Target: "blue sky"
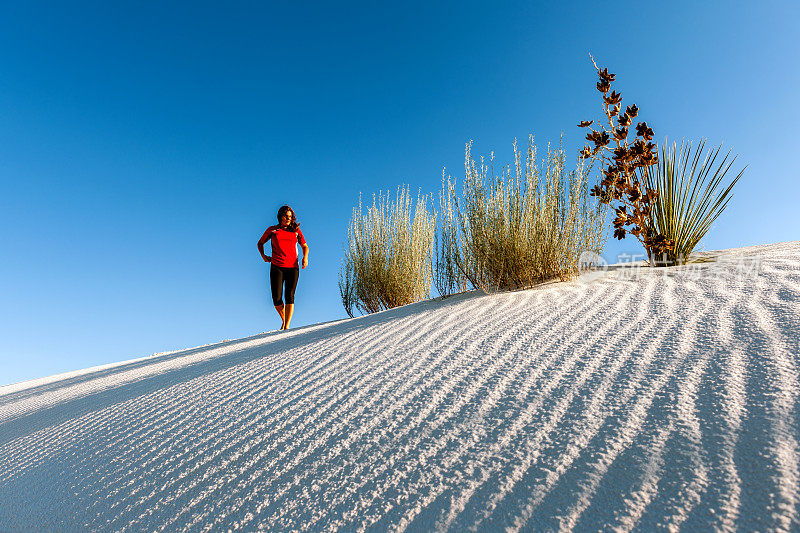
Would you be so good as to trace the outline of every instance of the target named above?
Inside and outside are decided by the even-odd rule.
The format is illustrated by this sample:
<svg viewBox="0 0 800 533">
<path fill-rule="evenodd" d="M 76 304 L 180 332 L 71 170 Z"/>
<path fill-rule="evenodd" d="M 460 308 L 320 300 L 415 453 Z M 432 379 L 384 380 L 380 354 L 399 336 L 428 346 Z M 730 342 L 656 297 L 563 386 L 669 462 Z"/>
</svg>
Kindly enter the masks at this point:
<svg viewBox="0 0 800 533">
<path fill-rule="evenodd" d="M 541 147 L 563 134 L 570 159 L 584 143 L 576 122 L 599 116 L 600 100 L 588 52 L 617 75 L 616 87 L 654 129 L 657 139 L 701 139 L 731 147 L 748 168 L 729 207 L 701 247 L 715 249 L 798 239 L 798 159 L 800 6 L 797 2 L 643 3 L 599 3 L 354 2 L 57 2 L 0 3 L 0 184 L 1 260 L 0 385 L 60 372 L 277 329 L 279 324 L 268 295 L 267 267 L 258 256 L 256 242 L 283 202 L 294 206 L 311 249 L 309 269 L 302 271 L 293 326 L 345 318 L 336 283 L 347 224 L 357 197 L 403 185 L 437 194 L 443 165 L 455 176 L 462 176 L 464 143 L 473 138 L 476 156 L 494 150 L 499 161 L 510 161 L 512 140 L 533 133 Z M 605 255 L 640 251 L 636 241 L 610 242 Z"/>
</svg>

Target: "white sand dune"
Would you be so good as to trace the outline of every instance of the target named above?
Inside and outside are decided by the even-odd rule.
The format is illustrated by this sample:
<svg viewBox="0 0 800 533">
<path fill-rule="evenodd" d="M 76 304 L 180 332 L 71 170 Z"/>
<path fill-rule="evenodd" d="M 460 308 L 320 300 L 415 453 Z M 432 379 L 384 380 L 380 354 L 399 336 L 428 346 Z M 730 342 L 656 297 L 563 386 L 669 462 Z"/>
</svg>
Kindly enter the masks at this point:
<svg viewBox="0 0 800 533">
<path fill-rule="evenodd" d="M 719 252 L 715 261 L 685 267 L 649 270 L 613 269 L 596 281 L 551 284 L 527 291 L 489 295 L 466 294 L 412 305 L 365 317 L 256 336 L 0 388 L 0 530 L 499 530 L 597 529 L 800 530 L 800 410 L 800 241 Z"/>
</svg>

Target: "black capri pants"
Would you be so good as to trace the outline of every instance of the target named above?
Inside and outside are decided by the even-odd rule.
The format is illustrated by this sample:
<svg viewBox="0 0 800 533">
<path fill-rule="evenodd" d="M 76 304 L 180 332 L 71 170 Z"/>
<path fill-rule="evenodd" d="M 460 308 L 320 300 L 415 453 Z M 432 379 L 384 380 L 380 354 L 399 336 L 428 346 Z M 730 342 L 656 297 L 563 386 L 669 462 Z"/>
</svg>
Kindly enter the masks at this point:
<svg viewBox="0 0 800 533">
<path fill-rule="evenodd" d="M 299 277 L 299 267 L 290 268 L 271 265 L 270 272 L 270 281 L 272 298 L 275 306 L 279 306 L 284 304 L 283 297 L 284 287 L 285 285 L 285 304 L 293 304 L 295 291 Z"/>
</svg>

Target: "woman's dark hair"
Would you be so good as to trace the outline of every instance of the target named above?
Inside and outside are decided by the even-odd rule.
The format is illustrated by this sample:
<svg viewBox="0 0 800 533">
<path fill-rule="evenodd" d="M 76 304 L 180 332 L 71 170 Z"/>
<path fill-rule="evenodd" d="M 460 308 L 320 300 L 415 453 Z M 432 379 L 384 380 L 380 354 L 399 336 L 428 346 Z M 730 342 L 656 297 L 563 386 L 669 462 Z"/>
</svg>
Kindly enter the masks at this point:
<svg viewBox="0 0 800 533">
<path fill-rule="evenodd" d="M 292 220 L 289 226 L 292 231 L 297 231 L 299 224 L 296 218 L 296 215 L 293 209 L 288 205 L 284 205 L 278 209 L 277 216 L 278 224 L 281 225 L 283 216 L 287 211 L 291 212 L 291 216 Z"/>
</svg>

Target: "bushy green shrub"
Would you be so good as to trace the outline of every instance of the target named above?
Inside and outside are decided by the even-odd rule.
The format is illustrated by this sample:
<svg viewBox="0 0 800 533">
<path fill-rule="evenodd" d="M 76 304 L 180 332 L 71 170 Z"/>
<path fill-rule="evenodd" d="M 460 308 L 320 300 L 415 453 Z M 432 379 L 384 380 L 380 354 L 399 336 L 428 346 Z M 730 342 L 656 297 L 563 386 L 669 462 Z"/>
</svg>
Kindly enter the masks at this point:
<svg viewBox="0 0 800 533">
<path fill-rule="evenodd" d="M 434 278 L 438 291 L 444 295 L 471 287 L 489 291 L 521 289 L 552 279 L 564 280 L 577 275 L 580 255 L 586 251 L 601 253 L 604 242 L 603 225 L 606 211 L 602 205 L 590 199 L 587 182 L 588 170 L 582 165 L 572 171 L 566 171 L 564 149 L 550 150 L 549 145 L 546 159 L 539 165 L 534 138 L 530 135 L 523 168 L 523 156 L 514 141 L 514 172 L 509 165 L 495 176 L 493 153 L 487 165 L 482 158 L 479 166 L 471 156 L 471 142 L 465 146 L 465 178 L 461 195 L 456 190 L 456 184 L 451 178 L 443 179 L 443 186 Z"/>
<path fill-rule="evenodd" d="M 434 239 L 436 215 L 426 196 L 418 196 L 412 217 L 409 187 L 399 187 L 394 201 L 381 193 L 377 198 L 373 195 L 373 204 L 363 215 L 361 197 L 353 213 L 347 233 L 342 267 L 339 274 L 339 290 L 347 314 L 352 317 L 356 309 L 368 314 L 426 299 L 430 296 L 432 269 L 432 251 Z"/>
<path fill-rule="evenodd" d="M 655 260 L 668 264 L 681 264 L 686 262 L 693 250 L 728 204 L 732 196 L 732 189 L 743 174 L 744 168 L 725 187 L 722 183 L 736 158 L 730 158 L 730 151 L 717 163 L 721 147 L 712 148 L 704 153 L 705 141 L 701 141 L 693 152 L 691 143 L 682 142 L 679 150 L 675 142 L 668 148 L 663 143 L 658 164 L 641 172 L 644 187 L 657 191 L 657 195 L 651 211 L 651 229 L 674 242 L 674 248 L 657 256 Z"/>
</svg>

